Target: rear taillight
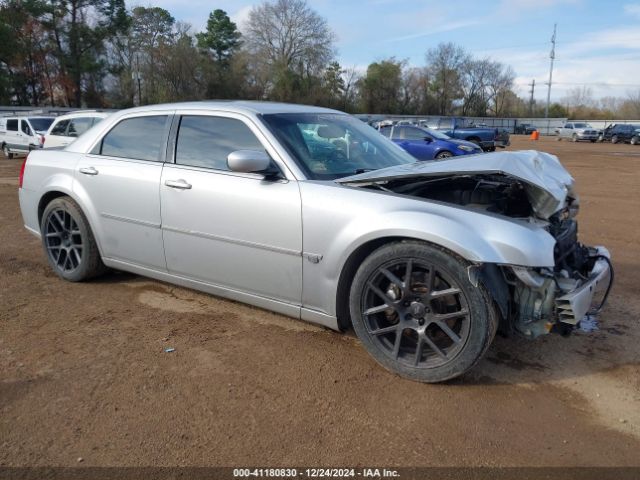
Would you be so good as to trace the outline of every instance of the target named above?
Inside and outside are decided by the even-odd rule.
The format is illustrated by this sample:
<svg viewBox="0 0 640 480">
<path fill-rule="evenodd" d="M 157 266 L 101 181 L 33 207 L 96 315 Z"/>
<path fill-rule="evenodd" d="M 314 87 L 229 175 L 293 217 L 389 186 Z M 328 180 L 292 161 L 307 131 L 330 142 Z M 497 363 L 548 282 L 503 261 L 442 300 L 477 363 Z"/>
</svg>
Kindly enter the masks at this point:
<svg viewBox="0 0 640 480">
<path fill-rule="evenodd" d="M 28 159 L 28 155 L 27 155 L 21 167 L 19 177 L 19 188 L 22 188 L 23 184 L 24 175 L 26 164 Z"/>
<path fill-rule="evenodd" d="M 43 147 L 44 147 L 45 142 L 46 138 L 44 135 L 41 135 L 40 138 L 40 146 Z"/>
</svg>

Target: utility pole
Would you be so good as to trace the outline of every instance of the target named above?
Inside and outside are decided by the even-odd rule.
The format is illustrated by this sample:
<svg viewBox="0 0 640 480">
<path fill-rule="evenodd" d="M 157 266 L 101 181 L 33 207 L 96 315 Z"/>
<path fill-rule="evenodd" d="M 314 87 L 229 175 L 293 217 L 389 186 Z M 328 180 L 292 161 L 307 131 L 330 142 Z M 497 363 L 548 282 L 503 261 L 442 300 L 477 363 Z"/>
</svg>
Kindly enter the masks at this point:
<svg viewBox="0 0 640 480">
<path fill-rule="evenodd" d="M 553 34 L 551 40 L 552 47 L 550 54 L 550 68 L 548 85 L 547 100 L 545 110 L 545 118 L 548 118 L 548 114 L 550 102 L 550 95 L 552 82 L 553 66 L 555 57 L 555 53 L 556 33 L 557 24 L 554 23 L 554 27 Z"/>
<path fill-rule="evenodd" d="M 529 114 L 532 118 L 533 114 L 534 95 L 535 87 L 535 79 L 533 79 L 531 84 L 528 85 L 531 86 L 530 95 L 529 110 Z"/>
</svg>

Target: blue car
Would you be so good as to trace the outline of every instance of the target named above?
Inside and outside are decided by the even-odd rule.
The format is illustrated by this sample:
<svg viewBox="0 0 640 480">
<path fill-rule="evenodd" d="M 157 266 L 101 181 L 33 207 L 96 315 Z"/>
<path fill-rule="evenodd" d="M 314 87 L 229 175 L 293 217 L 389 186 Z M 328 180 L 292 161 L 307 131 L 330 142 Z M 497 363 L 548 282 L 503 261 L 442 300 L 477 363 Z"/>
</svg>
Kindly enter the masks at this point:
<svg viewBox="0 0 640 480">
<path fill-rule="evenodd" d="M 418 160 L 427 160 L 440 159 L 454 156 L 463 155 L 478 154 L 483 152 L 482 148 L 478 145 L 468 141 L 453 139 L 442 133 L 431 129 L 414 126 L 401 125 L 399 126 L 384 126 L 379 129 L 380 133 L 389 138 Z"/>
</svg>

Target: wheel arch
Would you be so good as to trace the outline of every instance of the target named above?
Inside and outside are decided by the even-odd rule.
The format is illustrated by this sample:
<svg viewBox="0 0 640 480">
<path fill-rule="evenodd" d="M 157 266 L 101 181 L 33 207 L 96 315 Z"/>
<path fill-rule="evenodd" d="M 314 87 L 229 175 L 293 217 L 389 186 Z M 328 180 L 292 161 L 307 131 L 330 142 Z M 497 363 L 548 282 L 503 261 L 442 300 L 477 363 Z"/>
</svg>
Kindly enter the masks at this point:
<svg viewBox="0 0 640 480">
<path fill-rule="evenodd" d="M 417 242 L 437 248 L 462 261 L 472 263 L 462 257 L 456 252 L 435 243 L 414 237 L 398 236 L 389 236 L 371 240 L 361 245 L 352 252 L 347 259 L 340 273 L 336 294 L 336 315 L 339 330 L 346 331 L 352 327 L 349 306 L 349 298 L 352 282 L 360 264 L 376 250 L 385 245 L 398 242 Z M 492 298 L 497 311 L 500 316 L 500 328 L 506 334 L 510 334 L 509 315 L 509 302 L 506 283 L 496 264 L 487 263 L 475 266 L 471 265 L 469 275 L 484 286 Z"/>
<path fill-rule="evenodd" d="M 57 185 L 56 187 L 52 187 L 42 194 L 38 201 L 37 210 L 38 230 L 42 222 L 42 216 L 48 204 L 57 198 L 64 197 L 68 197 L 75 202 L 82 212 L 87 220 L 91 229 L 100 253 L 102 256 L 102 250 L 100 238 L 96 231 L 96 226 L 93 221 L 92 215 L 90 215 L 85 203 L 72 191 Z"/>
</svg>

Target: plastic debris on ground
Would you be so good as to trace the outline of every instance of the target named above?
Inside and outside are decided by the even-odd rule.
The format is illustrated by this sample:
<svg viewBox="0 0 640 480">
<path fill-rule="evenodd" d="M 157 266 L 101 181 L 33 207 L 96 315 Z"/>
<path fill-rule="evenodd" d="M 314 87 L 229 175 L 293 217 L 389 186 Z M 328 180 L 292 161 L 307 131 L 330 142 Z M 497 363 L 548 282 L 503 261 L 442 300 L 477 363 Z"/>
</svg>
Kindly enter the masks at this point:
<svg viewBox="0 0 640 480">
<path fill-rule="evenodd" d="M 164 349 L 165 354 L 166 353 L 170 353 L 175 351 L 175 348 L 171 347 L 168 347 Z"/>
<path fill-rule="evenodd" d="M 582 332 L 589 333 L 599 330 L 597 317 L 594 315 L 587 315 L 579 322 L 579 327 Z"/>
</svg>

